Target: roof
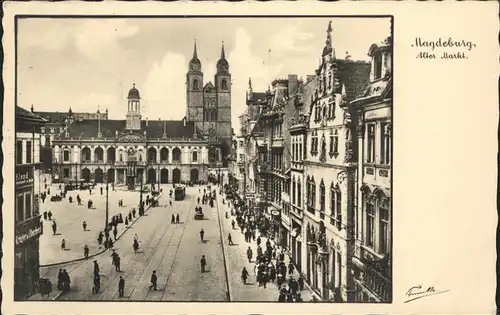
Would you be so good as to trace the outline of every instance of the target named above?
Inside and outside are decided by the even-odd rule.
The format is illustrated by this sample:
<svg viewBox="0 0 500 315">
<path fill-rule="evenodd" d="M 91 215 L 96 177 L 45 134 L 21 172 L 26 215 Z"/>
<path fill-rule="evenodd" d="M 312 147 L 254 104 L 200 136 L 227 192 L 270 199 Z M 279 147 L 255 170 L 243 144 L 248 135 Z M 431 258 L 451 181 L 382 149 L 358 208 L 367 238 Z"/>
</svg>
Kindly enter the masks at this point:
<svg viewBox="0 0 500 315">
<path fill-rule="evenodd" d="M 143 121 L 141 123 L 141 129 L 135 132 L 143 134 L 145 130 L 147 138 L 162 138 L 165 130 L 168 138 L 194 138 L 195 128 L 194 122 L 186 122 L 185 126 L 183 121 L 172 120 L 150 121 Z M 86 120 L 84 121 L 74 121 L 68 128 L 69 137 L 79 137 L 84 138 L 97 137 L 99 126 L 99 120 Z M 100 120 L 100 130 L 103 137 L 115 138 L 117 130 L 119 134 L 127 131 L 126 128 L 126 120 Z M 201 132 L 196 129 L 197 136 L 201 138 Z"/>
<path fill-rule="evenodd" d="M 40 116 L 46 120 L 51 123 L 64 123 L 66 118 L 68 115 L 68 113 L 66 112 L 51 112 L 39 111 L 41 112 L 35 111 L 34 113 Z"/>
<path fill-rule="evenodd" d="M 386 76 L 386 77 L 379 79 L 369 83 L 365 88 L 364 92 L 356 99 L 351 102 L 351 104 L 360 103 L 366 102 L 367 100 L 380 99 L 384 99 L 388 97 L 392 97 L 392 76 Z"/>
<path fill-rule="evenodd" d="M 136 89 L 135 84 L 136 83 L 134 83 L 132 88 L 129 91 L 128 95 L 128 99 L 140 99 L 140 94 L 138 90 Z"/>
<path fill-rule="evenodd" d="M 267 96 L 266 92 L 253 92 L 252 95 L 252 100 L 251 104 L 254 105 L 259 105 L 263 104 L 267 102 Z"/>
<path fill-rule="evenodd" d="M 346 89 L 347 97 L 347 101 L 351 101 L 355 99 L 361 95 L 364 91 L 370 79 L 371 66 L 371 62 L 359 61 L 348 60 L 342 59 L 337 59 L 336 61 L 338 72 L 340 85 L 338 88 L 337 93 L 342 93 L 342 86 L 345 85 Z"/>
<path fill-rule="evenodd" d="M 39 122 L 39 123 L 43 123 L 47 122 L 45 119 L 38 115 L 18 106 L 16 106 L 15 114 L 16 116 L 16 120 L 18 119 L 22 119 Z"/>
</svg>

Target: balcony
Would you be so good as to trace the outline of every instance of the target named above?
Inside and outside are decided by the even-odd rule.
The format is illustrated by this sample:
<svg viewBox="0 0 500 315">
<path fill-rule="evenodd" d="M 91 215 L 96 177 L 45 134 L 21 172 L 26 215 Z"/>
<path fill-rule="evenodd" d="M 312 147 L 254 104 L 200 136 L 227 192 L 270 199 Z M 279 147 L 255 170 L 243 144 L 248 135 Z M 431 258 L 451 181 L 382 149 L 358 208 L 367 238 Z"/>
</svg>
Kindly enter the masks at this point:
<svg viewBox="0 0 500 315">
<path fill-rule="evenodd" d="M 272 140 L 272 145 L 270 145 L 274 148 L 280 148 L 284 146 L 284 143 L 282 135 L 277 137 L 273 137 Z"/>
<path fill-rule="evenodd" d="M 371 261 L 363 260 L 364 267 L 360 279 L 363 283 L 365 287 L 382 299 L 385 302 L 390 302 L 392 299 L 392 283 L 389 277 L 385 276 L 381 269 L 383 268 L 379 262 Z"/>
<path fill-rule="evenodd" d="M 326 239 L 326 235 L 324 231 L 320 231 L 308 230 L 306 231 L 306 235 L 307 245 L 313 250 L 317 250 L 318 253 L 324 255 L 328 255 L 329 253 L 328 243 Z"/>
<path fill-rule="evenodd" d="M 123 161 L 116 161 L 115 164 L 117 166 L 126 166 L 127 164 L 127 162 Z"/>
</svg>

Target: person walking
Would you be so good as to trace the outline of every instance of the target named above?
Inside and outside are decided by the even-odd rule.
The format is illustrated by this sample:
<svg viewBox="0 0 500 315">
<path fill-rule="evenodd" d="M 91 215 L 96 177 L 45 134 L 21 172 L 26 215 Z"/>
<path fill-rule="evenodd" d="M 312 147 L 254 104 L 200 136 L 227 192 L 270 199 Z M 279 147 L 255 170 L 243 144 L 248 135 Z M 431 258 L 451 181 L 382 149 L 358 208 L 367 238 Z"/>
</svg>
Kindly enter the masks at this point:
<svg viewBox="0 0 500 315">
<path fill-rule="evenodd" d="M 123 297 L 124 295 L 124 293 L 125 281 L 121 275 L 120 278 L 118 286 L 119 297 Z"/>
<path fill-rule="evenodd" d="M 149 288 L 149 290 L 154 289 L 155 292 L 157 289 L 157 278 L 156 271 L 153 271 L 151 277 L 151 284 Z"/>
<path fill-rule="evenodd" d="M 201 229 L 199 233 L 200 234 L 200 238 L 201 242 L 204 242 L 204 233 L 205 233 L 203 229 Z"/>
<path fill-rule="evenodd" d="M 232 240 L 231 234 L 229 232 L 228 234 L 228 244 L 230 245 L 234 245 L 233 241 Z"/>
<path fill-rule="evenodd" d="M 117 233 L 118 233 L 116 225 L 113 230 L 113 233 L 115 241 L 116 241 L 117 237 Z"/>
<path fill-rule="evenodd" d="M 64 250 L 62 251 L 66 250 L 66 240 L 64 239 L 62 239 L 61 244 L 61 250 Z"/>
<path fill-rule="evenodd" d="M 247 254 L 248 262 L 251 263 L 252 258 L 253 254 L 252 249 L 251 250 L 250 245 L 247 250 Z"/>
<path fill-rule="evenodd" d="M 52 216 L 53 216 L 51 211 L 49 209 L 48 214 L 49 221 L 50 220 L 52 220 Z"/>
<path fill-rule="evenodd" d="M 87 225 L 86 221 L 83 221 L 82 225 L 83 229 L 83 231 L 86 231 Z"/>
<path fill-rule="evenodd" d="M 176 218 L 176 224 L 179 224 L 180 222 L 180 218 L 179 213 L 177 213 Z"/>
<path fill-rule="evenodd" d="M 205 256 L 206 255 L 202 255 L 202 258 L 200 260 L 201 272 L 203 273 L 207 270 L 205 269 L 207 262 Z"/>
<path fill-rule="evenodd" d="M 89 247 L 86 245 L 84 245 L 84 255 L 85 259 L 88 259 L 89 255 Z"/>
<path fill-rule="evenodd" d="M 56 235 L 57 229 L 57 225 L 55 221 L 53 221 L 52 225 L 53 235 Z M 51 213 L 49 216 L 50 219 L 51 215 Z"/>
<path fill-rule="evenodd" d="M 172 214 L 171 219 L 171 224 L 175 224 L 175 216 L 176 215 Z"/>
</svg>

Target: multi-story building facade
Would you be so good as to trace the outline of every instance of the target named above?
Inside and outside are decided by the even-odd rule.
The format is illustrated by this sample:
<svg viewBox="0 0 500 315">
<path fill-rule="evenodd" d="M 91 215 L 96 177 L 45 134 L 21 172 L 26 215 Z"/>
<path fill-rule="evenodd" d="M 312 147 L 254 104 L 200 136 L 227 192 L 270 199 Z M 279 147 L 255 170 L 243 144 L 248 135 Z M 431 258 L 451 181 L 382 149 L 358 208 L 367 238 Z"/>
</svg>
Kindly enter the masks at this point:
<svg viewBox="0 0 500 315">
<path fill-rule="evenodd" d="M 52 140 L 53 156 L 53 171 L 60 180 L 80 180 L 100 182 L 112 182 L 118 184 L 127 184 L 131 189 L 139 182 L 156 183 L 172 183 L 207 181 L 210 174 L 217 176 L 218 181 L 227 183 L 227 168 L 229 156 L 231 152 L 231 139 L 232 135 L 230 107 L 231 79 L 228 62 L 225 58 L 224 47 L 217 65 L 217 72 L 215 76 L 215 85 L 210 82 L 203 86 L 203 74 L 195 43 L 193 54 L 186 77 L 187 109 L 185 118 L 179 121 L 173 120 L 154 120 L 142 119 L 141 110 L 141 95 L 135 86 L 128 92 L 126 120 L 109 120 L 106 114 L 103 118 L 98 111 L 95 119 L 78 118 L 69 113 L 59 134 Z"/>
<path fill-rule="evenodd" d="M 244 169 L 243 164 L 245 161 L 245 140 L 243 136 L 239 135 L 233 135 L 232 147 L 232 152 L 230 160 L 229 169 L 229 185 L 236 189 L 240 192 L 244 192 Z"/>
<path fill-rule="evenodd" d="M 86 120 L 108 120 L 108 109 L 104 113 L 96 112 L 93 113 L 89 112 L 73 112 L 70 106 L 68 112 L 59 112 L 35 111 L 33 104 L 31 107 L 31 112 L 42 117 L 47 121 L 44 127 L 41 128 L 41 133 L 40 144 L 41 142 L 40 153 L 44 172 L 51 172 L 52 166 L 52 144 L 55 138 L 64 131 L 65 127 L 73 120 L 81 121 Z"/>
<path fill-rule="evenodd" d="M 305 179 L 304 174 L 304 160 L 306 156 L 306 132 L 308 123 L 309 111 L 312 102 L 312 98 L 317 88 L 317 83 L 316 76 L 310 75 L 305 82 L 300 81 L 296 93 L 290 97 L 288 108 L 290 112 L 289 118 L 289 126 L 288 131 L 291 149 L 290 170 L 290 209 L 289 213 L 290 229 L 290 250 L 291 258 L 299 270 L 303 270 L 303 262 L 307 260 L 304 240 L 303 227 L 303 219 L 304 215 L 303 206 L 303 195 Z"/>
<path fill-rule="evenodd" d="M 365 92 L 357 99 L 351 102 L 349 106 L 352 113 L 352 117 L 357 126 L 357 182 L 359 186 L 357 201 L 358 206 L 356 214 L 354 263 L 353 268 L 356 293 L 355 301 L 364 302 L 392 302 L 392 239 L 391 235 L 392 227 L 392 200 L 391 195 L 392 155 L 392 42 L 390 37 L 383 42 L 371 45 L 368 54 L 372 59 L 370 81 Z"/>
<path fill-rule="evenodd" d="M 35 293 L 36 283 L 39 278 L 39 238 L 43 231 L 39 210 L 40 189 L 42 184 L 40 180 L 41 163 L 40 158 L 40 137 L 41 129 L 46 122 L 43 118 L 26 110 L 16 106 L 16 121 L 15 128 L 16 132 L 15 155 L 15 255 L 14 262 L 15 266 L 14 283 L 15 300 L 24 299 L 28 296 Z"/>
<path fill-rule="evenodd" d="M 342 60 L 336 57 L 331 35 L 332 30 L 330 22 L 327 31 L 327 39 L 321 55 L 321 63 L 316 72 L 317 78 L 317 88 L 312 97 L 306 135 L 306 154 L 304 158 L 304 221 L 306 244 L 306 255 L 305 272 L 312 288 L 320 294 L 323 299 L 350 302 L 354 301 L 354 284 L 351 273 L 354 248 L 354 227 L 356 192 L 356 142 L 354 125 L 350 117 L 347 105 L 361 93 L 369 81 L 370 62 L 353 61 L 348 57 Z"/>
</svg>

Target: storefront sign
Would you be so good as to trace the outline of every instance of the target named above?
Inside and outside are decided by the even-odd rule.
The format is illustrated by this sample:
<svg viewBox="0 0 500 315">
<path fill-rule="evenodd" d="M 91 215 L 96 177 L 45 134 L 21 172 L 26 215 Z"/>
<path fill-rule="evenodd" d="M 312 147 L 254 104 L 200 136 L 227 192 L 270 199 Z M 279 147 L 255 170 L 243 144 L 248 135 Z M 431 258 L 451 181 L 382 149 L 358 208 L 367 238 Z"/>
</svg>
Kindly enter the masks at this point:
<svg viewBox="0 0 500 315">
<path fill-rule="evenodd" d="M 15 175 L 15 181 L 16 185 L 21 185 L 28 184 L 33 182 L 33 172 L 32 168 L 27 169 L 19 170 L 18 170 Z"/>
<path fill-rule="evenodd" d="M 40 220 L 38 216 L 34 218 L 26 225 L 15 228 L 18 229 L 15 239 L 15 245 L 19 245 L 27 241 L 32 238 L 36 237 L 42 234 L 42 228 Z"/>
</svg>

